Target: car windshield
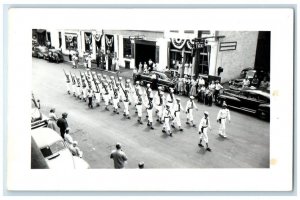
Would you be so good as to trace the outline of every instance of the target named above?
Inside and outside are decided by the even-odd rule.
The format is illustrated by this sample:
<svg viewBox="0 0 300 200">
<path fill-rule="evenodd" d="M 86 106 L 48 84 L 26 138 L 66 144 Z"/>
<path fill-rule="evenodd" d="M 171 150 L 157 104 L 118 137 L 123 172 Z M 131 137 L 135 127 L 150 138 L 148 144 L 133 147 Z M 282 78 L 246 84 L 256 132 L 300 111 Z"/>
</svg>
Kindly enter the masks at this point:
<svg viewBox="0 0 300 200">
<path fill-rule="evenodd" d="M 255 70 L 249 70 L 248 72 L 247 70 L 246 77 L 251 78 L 253 78 L 256 72 Z"/>
<path fill-rule="evenodd" d="M 44 157 L 46 158 L 53 155 L 66 148 L 63 142 L 64 141 L 58 141 L 56 142 L 50 146 L 47 146 L 41 149 L 41 151 Z"/>
<path fill-rule="evenodd" d="M 160 78 L 160 79 L 167 80 L 168 79 L 167 75 L 161 73 L 159 74 Z"/>
</svg>

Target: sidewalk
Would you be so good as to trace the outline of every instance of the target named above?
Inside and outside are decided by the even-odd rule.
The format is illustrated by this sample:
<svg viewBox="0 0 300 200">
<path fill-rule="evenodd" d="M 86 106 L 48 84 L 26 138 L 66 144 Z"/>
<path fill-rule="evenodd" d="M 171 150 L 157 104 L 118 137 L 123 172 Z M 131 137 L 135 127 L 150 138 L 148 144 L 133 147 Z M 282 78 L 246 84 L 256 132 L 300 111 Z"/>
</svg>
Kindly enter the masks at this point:
<svg viewBox="0 0 300 200">
<path fill-rule="evenodd" d="M 122 67 L 120 67 L 119 72 L 119 76 L 120 76 L 127 79 L 131 79 L 132 81 L 133 73 L 133 69 L 126 69 Z M 92 63 L 91 67 L 91 71 L 95 71 L 97 73 L 103 73 L 107 75 L 111 75 L 115 76 L 117 73 L 117 71 L 109 71 L 98 68 L 97 67 L 96 63 Z M 66 64 L 70 64 L 68 65 L 73 66 L 72 63 L 73 62 L 69 60 L 69 56 L 67 55 L 63 55 L 64 57 L 64 63 Z M 78 67 L 79 70 L 85 70 L 88 69 L 83 66 L 82 58 L 79 58 L 79 62 Z"/>
</svg>

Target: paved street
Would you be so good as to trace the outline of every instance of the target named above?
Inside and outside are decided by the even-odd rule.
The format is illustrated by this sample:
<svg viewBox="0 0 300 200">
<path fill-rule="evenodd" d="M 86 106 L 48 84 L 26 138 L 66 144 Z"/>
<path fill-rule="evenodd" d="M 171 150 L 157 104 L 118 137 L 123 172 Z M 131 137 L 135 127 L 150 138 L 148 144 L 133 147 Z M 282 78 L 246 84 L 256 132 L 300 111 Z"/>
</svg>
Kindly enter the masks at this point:
<svg viewBox="0 0 300 200">
<path fill-rule="evenodd" d="M 194 122 L 198 125 L 202 117 L 205 110 L 209 112 L 209 116 L 211 121 L 212 129 L 209 133 L 209 142 L 212 152 L 208 152 L 198 147 L 198 128 L 192 128 L 185 125 L 185 113 L 181 112 L 181 116 L 184 132 L 173 130 L 173 137 L 168 137 L 161 132 L 163 126 L 155 122 L 154 125 L 155 130 L 150 130 L 145 123 L 142 125 L 137 124 L 137 117 L 134 111 L 134 107 L 130 106 L 131 120 L 126 119 L 121 115 L 113 114 L 112 109 L 105 111 L 102 101 L 102 106 L 93 109 L 89 109 L 86 102 L 81 101 L 70 95 L 66 92 L 64 69 L 68 72 L 79 74 L 78 69 L 72 69 L 71 65 L 64 63 L 57 64 L 48 62 L 41 59 L 32 58 L 32 90 L 37 98 L 41 100 L 41 110 L 44 114 L 48 115 L 50 108 L 55 106 L 57 116 L 60 117 L 62 112 L 68 112 L 68 122 L 71 129 L 71 134 L 74 140 L 78 141 L 80 149 L 84 152 L 83 158 L 90 164 L 91 168 L 113 168 L 113 162 L 109 157 L 111 150 L 115 148 L 115 143 L 120 142 L 128 158 L 127 168 L 137 168 L 138 161 L 144 161 L 146 168 L 264 168 L 269 167 L 270 128 L 270 124 L 255 117 L 247 114 L 231 110 L 231 116 L 232 122 L 227 125 L 227 129 L 228 139 L 223 139 L 218 136 L 218 125 L 216 121 L 217 114 L 220 108 L 214 105 L 210 107 L 197 103 L 199 110 L 194 112 Z M 186 97 L 181 97 L 183 106 L 185 107 L 187 99 Z M 123 109 L 123 103 L 120 108 Z"/>
</svg>

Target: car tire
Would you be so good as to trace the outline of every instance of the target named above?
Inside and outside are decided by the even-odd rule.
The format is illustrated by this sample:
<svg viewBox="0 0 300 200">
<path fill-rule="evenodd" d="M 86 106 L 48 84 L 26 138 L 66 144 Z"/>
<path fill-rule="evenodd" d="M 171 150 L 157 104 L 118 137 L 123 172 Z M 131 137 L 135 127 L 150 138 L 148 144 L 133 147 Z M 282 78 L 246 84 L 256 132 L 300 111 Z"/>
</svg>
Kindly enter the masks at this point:
<svg viewBox="0 0 300 200">
<path fill-rule="evenodd" d="M 263 120 L 269 120 L 270 118 L 271 117 L 267 114 L 268 113 L 261 110 L 257 110 L 256 113 L 257 117 Z"/>
<path fill-rule="evenodd" d="M 56 63 L 58 64 L 59 63 L 59 59 L 57 57 L 56 59 Z"/>
<path fill-rule="evenodd" d="M 222 105 L 224 100 L 220 98 L 217 98 L 216 103 L 219 107 L 220 106 Z"/>
<path fill-rule="evenodd" d="M 43 56 L 43 59 L 46 60 L 46 56 Z"/>
</svg>

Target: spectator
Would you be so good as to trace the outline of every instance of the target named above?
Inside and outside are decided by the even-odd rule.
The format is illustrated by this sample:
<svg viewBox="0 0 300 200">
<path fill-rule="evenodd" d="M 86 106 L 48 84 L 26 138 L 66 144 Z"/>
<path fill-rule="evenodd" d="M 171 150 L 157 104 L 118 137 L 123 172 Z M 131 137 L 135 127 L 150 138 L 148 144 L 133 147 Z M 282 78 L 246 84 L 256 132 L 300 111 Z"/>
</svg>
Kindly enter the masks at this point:
<svg viewBox="0 0 300 200">
<path fill-rule="evenodd" d="M 66 131 L 67 127 L 68 129 L 68 124 L 66 119 L 68 115 L 69 114 L 65 112 L 62 114 L 62 118 L 59 118 L 57 121 L 57 125 L 60 129 L 61 136 L 64 140 L 64 135 Z"/>
<path fill-rule="evenodd" d="M 138 165 L 139 170 L 140 169 L 144 169 L 144 162 L 139 162 Z"/>
<path fill-rule="evenodd" d="M 118 71 L 119 71 L 119 61 L 118 57 L 116 57 L 115 62 L 115 70 Z"/>
<path fill-rule="evenodd" d="M 143 70 L 143 65 L 141 61 L 138 66 L 138 73 L 141 74 L 142 74 Z"/>
<path fill-rule="evenodd" d="M 243 90 L 244 88 L 248 88 L 250 85 L 250 81 L 247 76 L 243 81 L 243 87 L 242 85 Z"/>
<path fill-rule="evenodd" d="M 194 80 L 194 76 L 191 80 L 191 87 L 189 96 L 191 96 L 196 97 L 197 93 L 197 87 L 196 89 L 197 83 L 197 82 L 198 81 Z"/>
<path fill-rule="evenodd" d="M 259 88 L 263 90 L 267 90 L 270 86 L 270 83 L 268 82 L 266 77 L 264 77 L 264 78 L 261 82 L 259 86 Z"/>
<path fill-rule="evenodd" d="M 216 80 L 216 83 L 214 95 L 214 98 L 216 101 L 219 95 L 220 91 L 223 87 L 219 82 L 220 81 Z"/>
<path fill-rule="evenodd" d="M 258 87 L 259 85 L 259 80 L 256 74 L 255 74 L 251 82 L 251 86 Z"/>
<path fill-rule="evenodd" d="M 52 108 L 51 110 L 50 108 L 49 119 L 47 127 L 53 129 L 55 132 L 56 130 L 56 124 L 55 126 L 57 119 L 58 121 L 58 119 L 55 113 L 55 108 Z"/>
<path fill-rule="evenodd" d="M 70 129 L 69 127 L 68 127 L 65 132 L 64 139 L 68 146 L 74 145 L 72 144 L 75 142 L 69 133 Z"/>
<path fill-rule="evenodd" d="M 111 153 L 110 158 L 113 159 L 114 163 L 114 168 L 117 169 L 124 169 L 125 167 L 125 163 L 127 162 L 127 158 L 126 154 L 122 151 L 121 146 L 121 144 L 117 143 L 116 146 L 116 150 L 113 150 Z"/>
<path fill-rule="evenodd" d="M 82 158 L 83 154 L 83 152 L 79 149 L 78 144 L 77 140 L 76 142 L 75 140 L 72 145 L 69 146 L 70 151 L 72 152 L 73 156 L 77 156 L 81 158 Z"/>
</svg>

